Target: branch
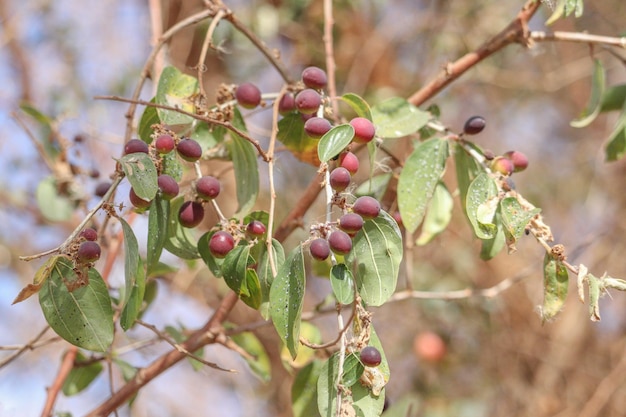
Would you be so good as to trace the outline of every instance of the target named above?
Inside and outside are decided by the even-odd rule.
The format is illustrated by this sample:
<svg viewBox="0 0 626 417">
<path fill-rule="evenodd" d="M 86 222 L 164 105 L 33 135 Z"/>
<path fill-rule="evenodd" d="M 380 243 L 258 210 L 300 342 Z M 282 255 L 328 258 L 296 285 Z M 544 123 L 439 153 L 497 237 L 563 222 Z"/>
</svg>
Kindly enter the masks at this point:
<svg viewBox="0 0 626 417">
<path fill-rule="evenodd" d="M 520 43 L 524 45 L 528 45 L 528 30 L 527 26 L 528 22 L 536 12 L 542 3 L 537 0 L 528 0 L 525 4 L 514 20 L 509 23 L 506 28 L 483 44 L 476 50 L 465 55 L 453 63 L 449 63 L 446 67 L 438 76 L 408 98 L 408 102 L 418 106 L 438 93 L 468 70 L 481 61 L 509 45 L 513 43 Z"/>
<path fill-rule="evenodd" d="M 59 393 L 66 379 L 73 367 L 77 355 L 78 349 L 76 346 L 71 346 L 64 357 L 57 375 L 51 387 L 49 388 L 45 404 L 41 414 L 42 417 L 48 417 L 52 416 L 53 408 Z"/>
<path fill-rule="evenodd" d="M 541 31 L 534 31 L 529 34 L 528 39 L 538 42 L 555 41 L 560 41 L 593 44 L 599 44 L 620 47 L 626 49 L 626 37 L 612 37 L 590 34 L 579 32 L 572 32 L 556 31 L 552 33 L 549 33 Z"/>
</svg>

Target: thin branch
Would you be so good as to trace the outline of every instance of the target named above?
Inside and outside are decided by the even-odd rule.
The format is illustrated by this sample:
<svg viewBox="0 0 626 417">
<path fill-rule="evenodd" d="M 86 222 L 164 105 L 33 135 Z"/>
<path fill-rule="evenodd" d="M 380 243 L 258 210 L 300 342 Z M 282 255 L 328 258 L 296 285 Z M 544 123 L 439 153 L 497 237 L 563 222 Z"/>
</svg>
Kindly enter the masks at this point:
<svg viewBox="0 0 626 417">
<path fill-rule="evenodd" d="M 344 335 L 350 327 L 356 314 L 356 310 L 354 307 L 350 316 L 346 324 L 341 328 L 337 337 L 333 340 L 329 342 L 322 344 L 316 344 L 312 343 L 301 337 L 300 339 L 300 343 L 310 348 L 315 349 L 324 349 L 333 346 L 339 342 L 344 336 Z M 339 314 L 341 312 L 340 305 L 335 308 Z"/>
<path fill-rule="evenodd" d="M 626 37 L 613 37 L 597 35 L 580 32 L 572 32 L 556 31 L 551 33 L 540 31 L 531 31 L 528 37 L 531 40 L 536 42 L 559 41 L 593 44 L 600 44 L 610 46 L 614 46 L 626 49 Z"/>
<path fill-rule="evenodd" d="M 32 340 L 25 344 L 21 346 L 11 347 L 7 346 L 3 346 L 0 350 L 15 350 L 17 351 L 3 359 L 0 363 L 0 369 L 7 365 L 20 356 L 28 350 L 33 350 L 38 347 L 60 340 L 60 337 L 54 337 L 50 339 L 38 343 L 50 327 L 46 325 Z"/>
<path fill-rule="evenodd" d="M 333 11 L 333 4 L 332 0 L 324 0 L 324 32 L 323 37 L 325 53 L 326 66 L 326 70 L 328 78 L 328 84 L 327 84 L 329 95 L 332 99 L 337 96 L 336 85 L 336 65 L 334 55 L 333 24 L 334 26 Z M 331 104 L 334 118 L 338 116 L 338 104 L 336 100 L 331 100 Z"/>
<path fill-rule="evenodd" d="M 161 0 L 148 0 L 149 6 L 151 37 L 151 46 L 156 47 L 163 32 L 163 13 Z M 153 79 L 159 79 L 165 65 L 165 54 L 163 50 L 160 50 L 156 55 L 153 62 L 151 73 Z"/>
<path fill-rule="evenodd" d="M 528 27 L 527 26 L 528 22 L 536 12 L 542 3 L 536 0 L 527 0 L 525 4 L 515 18 L 499 33 L 484 43 L 476 50 L 465 55 L 454 62 L 449 64 L 432 80 L 408 98 L 408 101 L 417 106 L 420 105 L 437 94 L 471 68 L 481 61 L 497 52 L 507 46 L 513 43 L 520 43 L 527 46 Z"/>
<path fill-rule="evenodd" d="M 209 48 L 213 46 L 212 42 L 212 38 L 215 30 L 220 21 L 226 14 L 224 10 L 220 9 L 212 20 L 207 31 L 202 47 L 200 55 L 198 59 L 197 70 L 197 75 L 199 86 L 200 93 L 203 98 L 206 98 L 207 96 L 204 86 L 203 78 L 203 74 L 206 70 L 205 60 L 208 53 Z"/>
<path fill-rule="evenodd" d="M 52 416 L 54 405 L 66 379 L 73 367 L 77 355 L 78 349 L 76 346 L 71 346 L 65 355 L 58 373 L 51 387 L 49 387 L 45 404 L 41 414 L 42 417 L 48 417 Z"/>
</svg>

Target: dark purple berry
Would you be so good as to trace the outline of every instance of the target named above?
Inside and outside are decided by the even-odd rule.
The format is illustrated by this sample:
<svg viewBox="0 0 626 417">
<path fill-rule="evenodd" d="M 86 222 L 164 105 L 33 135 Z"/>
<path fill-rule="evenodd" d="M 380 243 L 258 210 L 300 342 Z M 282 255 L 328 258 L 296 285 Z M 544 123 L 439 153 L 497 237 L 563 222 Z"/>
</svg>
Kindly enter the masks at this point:
<svg viewBox="0 0 626 417">
<path fill-rule="evenodd" d="M 464 125 L 463 132 L 468 135 L 474 135 L 482 132 L 486 125 L 486 122 L 484 118 L 480 116 L 473 116 L 466 121 Z"/>
<path fill-rule="evenodd" d="M 218 231 L 211 236 L 209 243 L 209 249 L 212 255 L 217 258 L 223 258 L 233 249 L 235 244 L 233 236 L 229 233 L 225 231 Z"/>
<path fill-rule="evenodd" d="M 98 243 L 91 241 L 86 241 L 81 243 L 77 252 L 76 258 L 79 262 L 90 263 L 97 261 L 100 257 L 101 253 L 101 249 Z"/>
<path fill-rule="evenodd" d="M 176 146 L 174 138 L 168 134 L 164 134 L 157 137 L 154 143 L 155 148 L 159 154 L 166 154 L 172 151 Z"/>
<path fill-rule="evenodd" d="M 195 227 L 200 224 L 204 217 L 204 210 L 203 206 L 199 203 L 194 201 L 185 201 L 181 206 L 179 212 L 179 220 L 180 224 L 184 227 L 191 228 Z"/>
<path fill-rule="evenodd" d="M 148 201 L 141 198 L 135 193 L 134 189 L 131 188 L 129 193 L 129 197 L 131 204 L 137 208 L 138 208 L 142 209 L 147 208 L 151 205 L 151 201 Z"/>
<path fill-rule="evenodd" d="M 206 200 L 211 200 L 215 198 L 219 195 L 221 187 L 219 180 L 214 177 L 210 176 L 202 176 L 196 183 L 196 191 L 199 198 Z"/>
<path fill-rule="evenodd" d="M 287 94 L 283 95 L 279 103 L 279 112 L 281 115 L 285 115 L 294 111 L 295 111 L 296 107 L 295 100 L 293 94 L 289 93 L 285 93 Z"/>
<path fill-rule="evenodd" d="M 360 163 L 358 158 L 353 152 L 347 151 L 340 154 L 339 161 L 339 165 L 344 168 L 348 170 L 353 175 L 358 171 Z"/>
<path fill-rule="evenodd" d="M 380 204 L 375 198 L 368 196 L 364 196 L 357 198 L 353 206 L 353 212 L 360 215 L 365 219 L 371 219 L 376 217 L 379 215 L 381 208 Z"/>
<path fill-rule="evenodd" d="M 514 172 L 518 172 L 522 171 L 526 169 L 528 165 L 528 159 L 526 155 L 521 152 L 517 151 L 507 151 L 503 156 L 508 159 L 512 161 L 514 168 Z"/>
<path fill-rule="evenodd" d="M 149 153 L 149 148 L 147 144 L 143 141 L 139 139 L 131 139 L 125 144 L 124 149 L 124 154 L 126 155 L 134 153 Z"/>
<path fill-rule="evenodd" d="M 316 91 L 312 89 L 306 89 L 301 91 L 296 95 L 295 100 L 296 107 L 301 113 L 308 114 L 316 113 L 321 104 L 321 98 L 320 94 Z"/>
<path fill-rule="evenodd" d="M 79 236 L 83 237 L 85 240 L 90 241 L 96 241 L 98 237 L 97 232 L 95 229 L 91 228 L 86 228 L 81 231 Z"/>
<path fill-rule="evenodd" d="M 246 232 L 250 235 L 255 237 L 259 237 L 265 234 L 266 230 L 266 226 L 261 221 L 257 220 L 253 220 L 247 225 L 246 230 Z"/>
<path fill-rule="evenodd" d="M 335 230 L 329 235 L 328 239 L 328 243 L 332 251 L 340 255 L 345 255 L 349 253 L 352 248 L 352 240 L 350 236 L 345 232 L 341 230 Z"/>
<path fill-rule="evenodd" d="M 332 170 L 329 176 L 329 181 L 331 186 L 335 191 L 340 192 L 346 189 L 350 184 L 351 180 L 351 176 L 349 171 L 345 168 L 341 167 L 338 167 Z"/>
<path fill-rule="evenodd" d="M 94 189 L 94 194 L 99 197 L 103 197 L 107 192 L 113 183 L 106 181 L 97 184 L 95 190 Z"/>
<path fill-rule="evenodd" d="M 180 156 L 185 160 L 190 162 L 194 162 L 199 160 L 202 155 L 202 149 L 199 143 L 195 140 L 186 138 L 180 141 L 177 146 L 177 151 Z"/>
<path fill-rule="evenodd" d="M 328 241 L 322 238 L 318 238 L 313 240 L 310 244 L 309 250 L 312 257 L 317 260 L 322 261 L 326 260 L 330 254 L 330 249 Z"/>
<path fill-rule="evenodd" d="M 324 88 L 327 84 L 327 75 L 325 71 L 320 68 L 313 66 L 311 66 L 304 69 L 302 73 L 302 80 L 305 85 L 310 88 L 316 89 L 320 89 Z"/>
<path fill-rule="evenodd" d="M 362 229 L 364 222 L 363 218 L 359 214 L 353 213 L 348 213 L 343 215 L 339 218 L 338 223 L 339 228 L 347 233 L 352 236 Z"/>
<path fill-rule="evenodd" d="M 381 354 L 378 349 L 372 346 L 367 346 L 361 350 L 360 355 L 361 362 L 366 366 L 371 367 L 377 367 L 382 362 L 382 358 Z"/>
<path fill-rule="evenodd" d="M 261 102 L 261 92 L 257 86 L 252 83 L 247 82 L 239 85 L 235 92 L 235 96 L 237 101 L 240 106 L 250 109 L 257 107 Z"/>
<path fill-rule="evenodd" d="M 368 143 L 374 138 L 375 134 L 375 127 L 371 121 L 365 118 L 360 117 L 356 117 L 350 121 L 350 125 L 354 128 L 355 134 L 353 141 L 356 143 Z"/>
<path fill-rule="evenodd" d="M 512 174 L 514 170 L 514 165 L 511 160 L 507 158 L 502 156 L 498 156 L 492 161 L 491 166 L 492 171 L 498 172 L 503 175 L 507 176 Z"/>
<path fill-rule="evenodd" d="M 176 197 L 179 193 L 179 185 L 174 178 L 166 174 L 159 175 L 157 180 L 158 182 L 158 186 L 162 194 L 162 197 L 166 200 L 170 200 Z"/>
<path fill-rule="evenodd" d="M 306 121 L 304 125 L 304 129 L 308 136 L 315 139 L 319 139 L 330 130 L 332 126 L 328 120 L 324 118 L 318 117 L 312 117 Z"/>
</svg>

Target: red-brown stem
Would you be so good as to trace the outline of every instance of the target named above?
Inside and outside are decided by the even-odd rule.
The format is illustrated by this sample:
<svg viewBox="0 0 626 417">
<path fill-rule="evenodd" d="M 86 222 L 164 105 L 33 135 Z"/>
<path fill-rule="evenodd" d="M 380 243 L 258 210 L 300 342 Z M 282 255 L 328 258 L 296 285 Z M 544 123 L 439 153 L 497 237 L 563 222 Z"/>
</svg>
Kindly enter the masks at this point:
<svg viewBox="0 0 626 417">
<path fill-rule="evenodd" d="M 42 417 L 48 417 L 52 416 L 54 405 L 60 391 L 61 390 L 66 379 L 73 367 L 76 356 L 77 356 L 78 348 L 72 345 L 64 357 L 60 368 L 52 385 L 49 387 L 45 404 L 41 414 Z"/>
</svg>

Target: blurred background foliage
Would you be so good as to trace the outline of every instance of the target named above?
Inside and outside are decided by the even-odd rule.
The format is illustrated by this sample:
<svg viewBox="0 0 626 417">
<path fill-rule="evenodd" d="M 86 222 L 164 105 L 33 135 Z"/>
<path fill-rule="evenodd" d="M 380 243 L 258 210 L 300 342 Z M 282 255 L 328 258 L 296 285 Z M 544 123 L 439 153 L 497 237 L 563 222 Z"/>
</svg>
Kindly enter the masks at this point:
<svg viewBox="0 0 626 417">
<path fill-rule="evenodd" d="M 626 407 L 626 298 L 620 292 L 601 300 L 602 322 L 590 323 L 585 306 L 576 301 L 574 289 L 561 317 L 543 326 L 535 308 L 542 300 L 542 248 L 531 238 L 522 239 L 515 254 L 502 253 L 488 263 L 479 259 L 480 246 L 456 205 L 451 227 L 429 245 L 413 248 L 413 272 L 398 284 L 427 292 L 490 287 L 505 279 L 517 279 L 515 284 L 495 297 L 449 301 L 411 299 L 388 304 L 374 310 L 374 322 L 393 372 L 387 388 L 391 416 L 622 416 Z M 2 47 L 0 51 L 0 177 L 0 316 L 0 344 L 9 356 L 13 346 L 29 342 L 45 325 L 35 300 L 10 306 L 19 289 L 31 280 L 39 264 L 18 262 L 17 257 L 59 245 L 82 218 L 83 206 L 66 222 L 51 224 L 42 217 L 33 196 L 38 183 L 49 174 L 34 145 L 12 116 L 23 99 L 55 119 L 60 134 L 72 143 L 67 158 L 86 173 L 79 178 L 88 207 L 95 184 L 114 170 L 114 158 L 121 154 L 126 104 L 92 100 L 98 94 L 130 95 L 151 47 L 151 12 L 162 10 L 160 22 L 165 30 L 203 7 L 200 0 L 162 0 L 159 7 L 145 1 L 0 0 Z M 625 161 L 605 164 L 603 146 L 617 115 L 604 113 L 586 129 L 574 129 L 568 124 L 583 110 L 589 95 L 593 56 L 605 64 L 608 86 L 625 82 L 626 53 L 619 58 L 583 44 L 541 43 L 527 49 L 515 44 L 478 65 L 429 102 L 441 106 L 441 122 L 458 132 L 467 118 L 478 113 L 487 119 L 487 127 L 475 142 L 499 154 L 514 148 L 530 156 L 530 169 L 513 177 L 519 191 L 542 211 L 558 242 L 565 244 L 571 264 L 584 263 L 592 272 L 626 279 L 623 177 L 626 173 Z M 408 97 L 449 62 L 470 51 L 505 26 L 521 7 L 522 1 L 400 0 L 334 1 L 336 63 L 339 93 L 360 93 L 372 105 L 389 96 Z M 164 375 L 140 393 L 131 411 L 123 410 L 120 415 L 288 416 L 290 376 L 281 365 L 273 331 L 267 326 L 257 332 L 273 357 L 274 380 L 268 384 L 257 382 L 237 356 L 217 345 L 205 350 L 206 359 L 241 371 L 234 376 L 182 365 Z M 279 54 L 295 78 L 308 65 L 324 66 L 322 2 L 305 0 L 227 1 L 235 14 Z M 158 326 L 182 324 L 189 329 L 200 324 L 226 288 L 195 262 L 159 279 L 159 295 L 144 319 Z M 48 333 L 47 343 L 0 369 L 0 415 L 33 415 L 40 411 L 66 345 Z M 220 83 L 256 82 L 264 92 L 279 91 L 282 80 L 250 42 L 223 21 L 216 35 L 222 53 L 208 55 L 204 80 L 207 91 L 215 91 Z M 559 20 L 552 29 L 617 36 L 625 32 L 626 3 L 620 0 L 586 1 L 584 17 Z M 278 160 L 279 219 L 286 214 L 316 171 L 285 153 Z M 202 23 L 173 37 L 164 60 L 193 75 L 208 23 Z M 57 409 L 82 414 L 108 396 L 108 382 L 103 378 L 78 397 L 59 398 Z M 139 367 L 168 347 L 160 343 L 121 354 L 124 359 Z M 248 127 L 255 137 L 266 141 L 270 125 L 269 110 L 247 115 Z M 433 334 L 445 343 L 445 354 L 430 361 L 418 345 L 419 335 Z M 325 279 L 309 278 L 309 310 L 329 292 Z M 119 347 L 155 337 L 143 328 L 120 337 Z M 334 319 L 315 319 L 327 341 L 334 337 Z M 258 320 L 257 315 L 241 305 L 232 320 L 239 323 Z M 531 22 L 531 29 L 542 31 L 550 10 L 544 6 Z M 321 197 L 304 221 L 312 222 L 323 215 Z M 116 283 L 123 267 L 113 262 L 112 286 Z M 155 85 L 148 83 L 141 98 L 150 99 Z M 222 173 L 228 166 L 211 165 L 207 169 Z M 112 230 L 107 242 L 115 246 L 117 230 Z M 297 231 L 288 242 L 295 243 L 305 232 Z M 140 216 L 133 221 L 136 228 L 146 227 Z M 454 190 L 453 169 L 445 177 Z"/>
</svg>

